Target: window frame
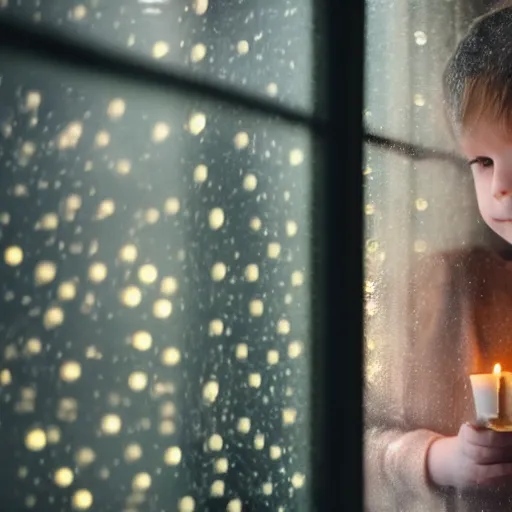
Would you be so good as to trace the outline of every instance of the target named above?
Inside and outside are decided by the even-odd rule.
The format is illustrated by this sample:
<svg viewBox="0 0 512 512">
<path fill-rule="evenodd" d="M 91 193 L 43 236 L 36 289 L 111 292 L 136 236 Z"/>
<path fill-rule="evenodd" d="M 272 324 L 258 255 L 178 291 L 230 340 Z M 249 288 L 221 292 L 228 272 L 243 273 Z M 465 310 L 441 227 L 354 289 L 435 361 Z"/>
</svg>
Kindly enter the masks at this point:
<svg viewBox="0 0 512 512">
<path fill-rule="evenodd" d="M 312 161 L 313 204 L 309 206 L 312 220 L 313 236 L 310 247 L 313 269 L 311 280 L 312 305 L 311 316 L 311 427 L 312 459 L 310 467 L 311 489 L 310 508 L 314 510 L 363 510 L 362 502 L 363 346 L 363 181 L 362 177 L 364 32 L 365 2 L 356 0 L 314 2 L 314 24 L 315 56 L 312 76 L 315 81 L 315 110 L 312 114 L 261 99 L 249 94 L 206 81 L 196 79 L 120 53 L 109 53 L 93 44 L 83 43 L 40 26 L 33 26 L 5 15 L 0 15 L 0 48 L 13 50 L 49 62 L 57 62 L 71 68 L 104 73 L 134 83 L 142 83 L 163 89 L 185 91 L 306 127 L 311 132 L 315 148 Z"/>
</svg>

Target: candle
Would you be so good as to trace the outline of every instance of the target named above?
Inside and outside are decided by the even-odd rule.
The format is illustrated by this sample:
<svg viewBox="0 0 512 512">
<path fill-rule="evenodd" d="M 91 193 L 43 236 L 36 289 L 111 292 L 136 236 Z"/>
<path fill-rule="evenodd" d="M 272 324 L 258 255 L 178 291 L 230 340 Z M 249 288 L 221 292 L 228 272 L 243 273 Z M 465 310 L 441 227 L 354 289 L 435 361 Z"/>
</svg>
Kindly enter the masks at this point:
<svg viewBox="0 0 512 512">
<path fill-rule="evenodd" d="M 501 366 L 496 363 L 493 373 L 487 374 L 474 374 L 470 376 L 476 412 L 476 418 L 477 424 L 487 425 L 489 421 L 498 419 L 500 415 L 500 392 Z"/>
<path fill-rule="evenodd" d="M 512 372 L 501 372 L 500 376 L 499 395 L 499 418 L 501 423 L 505 425 L 512 425 Z"/>
</svg>

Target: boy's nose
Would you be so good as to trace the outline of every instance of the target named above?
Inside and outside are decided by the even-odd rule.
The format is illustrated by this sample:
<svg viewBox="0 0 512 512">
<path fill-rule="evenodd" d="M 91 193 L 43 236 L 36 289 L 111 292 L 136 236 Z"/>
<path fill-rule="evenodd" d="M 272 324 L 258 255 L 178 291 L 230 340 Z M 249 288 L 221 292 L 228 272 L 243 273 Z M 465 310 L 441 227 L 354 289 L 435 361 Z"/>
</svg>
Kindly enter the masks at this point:
<svg viewBox="0 0 512 512">
<path fill-rule="evenodd" d="M 512 190 L 502 189 L 500 189 L 494 193 L 494 197 L 499 200 L 512 195 Z"/>
<path fill-rule="evenodd" d="M 492 194 L 496 200 L 500 200 L 512 196 L 512 160 L 505 165 L 496 164 L 493 170 L 491 190 Z"/>
</svg>

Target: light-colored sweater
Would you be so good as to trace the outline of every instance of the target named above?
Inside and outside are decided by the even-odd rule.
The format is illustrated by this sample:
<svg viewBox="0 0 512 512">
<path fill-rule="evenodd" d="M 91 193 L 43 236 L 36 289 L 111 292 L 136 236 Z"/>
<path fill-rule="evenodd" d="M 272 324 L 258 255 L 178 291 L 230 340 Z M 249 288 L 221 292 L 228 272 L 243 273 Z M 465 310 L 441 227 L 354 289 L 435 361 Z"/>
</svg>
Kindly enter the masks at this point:
<svg viewBox="0 0 512 512">
<path fill-rule="evenodd" d="M 382 346 L 377 346 L 379 371 L 378 377 L 367 383 L 365 394 L 366 427 L 365 432 L 365 510 L 373 512 L 434 512 L 438 511 L 477 512 L 512 511 L 512 484 L 492 491 L 484 490 L 461 493 L 452 489 L 435 489 L 428 480 L 426 469 L 426 454 L 431 443 L 441 435 L 456 435 L 461 424 L 474 418 L 474 408 L 469 378 L 470 373 L 490 373 L 495 363 L 500 362 L 504 370 L 512 370 L 512 263 L 485 249 L 472 249 L 420 259 L 414 263 L 404 318 L 408 318 L 405 340 L 385 340 L 385 332 L 380 339 Z M 393 296 L 385 293 L 386 300 L 393 300 Z"/>
</svg>

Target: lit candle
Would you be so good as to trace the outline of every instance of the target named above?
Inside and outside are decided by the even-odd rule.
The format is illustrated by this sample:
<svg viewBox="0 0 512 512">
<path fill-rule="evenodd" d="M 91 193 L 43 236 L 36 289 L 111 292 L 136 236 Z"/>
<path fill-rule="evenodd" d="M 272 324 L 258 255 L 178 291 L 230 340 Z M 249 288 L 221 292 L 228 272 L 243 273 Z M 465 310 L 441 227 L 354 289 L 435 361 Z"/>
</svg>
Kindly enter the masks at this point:
<svg viewBox="0 0 512 512">
<path fill-rule="evenodd" d="M 500 395 L 501 365 L 495 364 L 493 373 L 487 374 L 474 374 L 470 376 L 476 412 L 476 423 L 486 425 L 489 421 L 498 419 L 500 415 Z"/>
<path fill-rule="evenodd" d="M 501 424 L 505 426 L 512 426 L 512 372 L 503 372 L 503 370 L 500 374 L 499 395 L 499 419 Z"/>
</svg>

